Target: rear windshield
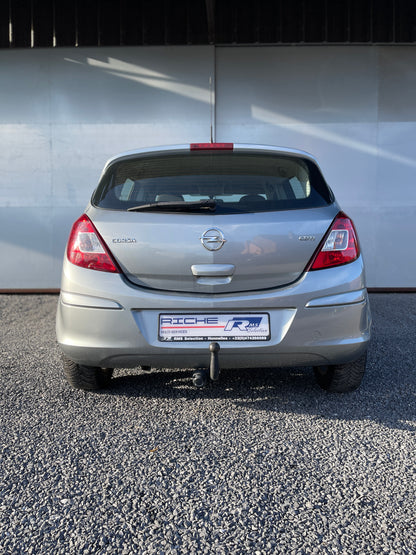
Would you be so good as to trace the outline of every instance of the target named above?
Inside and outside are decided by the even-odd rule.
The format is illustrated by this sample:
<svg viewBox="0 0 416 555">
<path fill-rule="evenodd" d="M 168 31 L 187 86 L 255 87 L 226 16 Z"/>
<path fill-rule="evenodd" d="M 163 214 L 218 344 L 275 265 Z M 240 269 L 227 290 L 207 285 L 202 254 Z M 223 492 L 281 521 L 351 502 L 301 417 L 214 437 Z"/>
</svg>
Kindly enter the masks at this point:
<svg viewBox="0 0 416 555">
<path fill-rule="evenodd" d="M 103 176 L 92 200 L 93 205 L 103 208 L 120 210 L 161 209 L 167 211 L 190 211 L 197 210 L 201 206 L 217 213 L 257 212 L 320 207 L 332 203 L 332 195 L 316 165 L 311 161 L 288 156 L 262 153 L 222 152 L 196 152 L 154 155 L 121 160 L 110 165 Z"/>
</svg>

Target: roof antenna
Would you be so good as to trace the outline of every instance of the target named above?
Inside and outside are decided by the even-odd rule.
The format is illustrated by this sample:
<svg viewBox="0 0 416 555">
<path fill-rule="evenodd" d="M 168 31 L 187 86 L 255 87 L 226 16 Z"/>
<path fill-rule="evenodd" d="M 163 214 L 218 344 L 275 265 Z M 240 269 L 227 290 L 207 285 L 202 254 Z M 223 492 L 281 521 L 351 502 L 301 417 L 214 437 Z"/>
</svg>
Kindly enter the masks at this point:
<svg viewBox="0 0 416 555">
<path fill-rule="evenodd" d="M 211 145 L 214 141 L 213 140 L 213 99 L 212 80 L 212 76 L 210 76 L 209 81 L 209 85 L 210 101 L 209 99 L 210 105 L 210 141 Z"/>
</svg>

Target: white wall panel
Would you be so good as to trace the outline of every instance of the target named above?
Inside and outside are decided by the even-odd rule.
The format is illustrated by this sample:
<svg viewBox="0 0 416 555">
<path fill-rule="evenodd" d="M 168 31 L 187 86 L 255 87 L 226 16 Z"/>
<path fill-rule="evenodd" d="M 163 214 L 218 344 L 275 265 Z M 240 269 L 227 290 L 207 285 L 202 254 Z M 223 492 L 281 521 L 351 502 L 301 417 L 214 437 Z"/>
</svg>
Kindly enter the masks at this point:
<svg viewBox="0 0 416 555">
<path fill-rule="evenodd" d="M 416 121 L 416 105 L 415 101 L 416 89 L 416 53 L 414 47 L 397 46 L 397 47 L 378 47 L 379 59 L 379 87 L 378 92 L 379 120 L 385 122 L 407 122 Z"/>
<path fill-rule="evenodd" d="M 210 132 L 209 78 L 214 74 L 214 48 L 208 47 L 184 47 L 49 49 L 0 51 L 0 255 L 5 263 L 0 270 L 0 288 L 59 288 L 61 266 L 64 248 L 71 224 L 82 212 L 96 185 L 105 161 L 118 152 L 146 146 L 209 140 Z"/>
<path fill-rule="evenodd" d="M 254 108 L 273 113 L 274 124 L 357 122 L 370 121 L 374 123 L 377 119 L 377 104 L 374 95 L 378 72 L 377 63 L 377 50 L 373 47 L 348 47 L 252 47 L 232 48 L 226 47 L 217 49 L 217 90 L 218 96 L 217 115 L 219 123 L 244 122 L 248 124 L 258 121 Z"/>
<path fill-rule="evenodd" d="M 358 227 L 367 263 L 368 285 L 375 287 L 416 287 L 416 264 L 411 240 L 416 234 L 416 189 L 414 182 L 416 163 L 416 49 L 410 46 L 244 47 L 216 48 L 208 47 L 161 47 L 0 50 L 0 254 L 6 262 L 0 270 L 0 288 L 58 288 L 64 246 L 71 223 L 83 211 L 107 158 L 118 152 L 144 146 L 209 140 L 210 111 L 209 100 L 209 76 L 216 74 L 216 139 L 222 141 L 262 143 L 302 148 L 316 155 L 329 182 L 346 212 L 353 217 Z"/>
<path fill-rule="evenodd" d="M 35 205 L 44 203 L 47 198 L 47 204 L 51 204 L 52 200 L 51 147 L 50 126 L 46 124 L 8 124 L 0 124 L 0 207 Z"/>
<path fill-rule="evenodd" d="M 317 157 L 328 181 L 344 210 L 353 217 L 358 229 L 367 265 L 368 285 L 374 287 L 416 287 L 416 257 L 409 258 L 409 242 L 403 238 L 416 236 L 416 189 L 414 182 L 416 163 L 416 50 L 412 47 L 334 47 L 295 47 L 225 48 L 217 49 L 217 118 L 216 137 L 218 141 L 252 142 L 294 147 L 309 151 Z"/>
</svg>

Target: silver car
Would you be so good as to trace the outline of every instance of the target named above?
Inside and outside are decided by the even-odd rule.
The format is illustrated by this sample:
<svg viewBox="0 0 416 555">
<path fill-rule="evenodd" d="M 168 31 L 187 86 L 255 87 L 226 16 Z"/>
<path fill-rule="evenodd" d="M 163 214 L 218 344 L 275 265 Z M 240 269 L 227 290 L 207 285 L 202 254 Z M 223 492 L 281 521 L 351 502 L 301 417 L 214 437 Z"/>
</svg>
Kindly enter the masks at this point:
<svg viewBox="0 0 416 555">
<path fill-rule="evenodd" d="M 318 384 L 328 391 L 345 392 L 359 387 L 365 369 L 371 322 L 362 255 L 353 222 L 341 211 L 314 158 L 304 151 L 268 146 L 225 143 L 199 143 L 127 152 L 108 161 L 85 213 L 74 223 L 67 245 L 56 324 L 58 342 L 64 354 L 64 374 L 73 387 L 94 390 L 109 385 L 114 367 L 167 368 L 193 368 L 193 383 L 198 386 L 219 378 L 220 368 L 313 366 Z"/>
</svg>

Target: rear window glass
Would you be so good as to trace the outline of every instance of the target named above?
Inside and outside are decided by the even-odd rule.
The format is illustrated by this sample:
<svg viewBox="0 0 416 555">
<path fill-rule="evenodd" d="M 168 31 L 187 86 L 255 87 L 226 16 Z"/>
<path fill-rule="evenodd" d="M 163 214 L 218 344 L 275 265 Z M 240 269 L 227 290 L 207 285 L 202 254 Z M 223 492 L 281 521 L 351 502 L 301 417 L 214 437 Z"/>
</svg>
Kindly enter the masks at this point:
<svg viewBox="0 0 416 555">
<path fill-rule="evenodd" d="M 320 207 L 332 202 L 331 193 L 317 167 L 309 160 L 273 154 L 232 152 L 217 152 L 213 153 L 209 152 L 196 152 L 156 155 L 125 159 L 114 163 L 108 167 L 92 199 L 94 205 L 103 208 L 125 210 L 155 203 L 163 203 L 162 208 L 176 210 L 183 204 L 185 208 L 193 207 L 198 208 L 198 202 L 211 201 L 217 213 L 255 212 Z"/>
</svg>

